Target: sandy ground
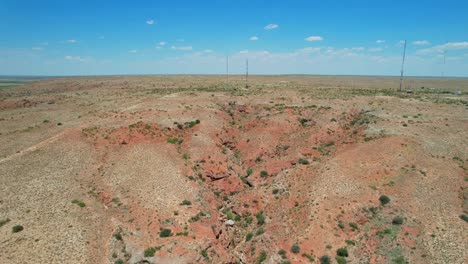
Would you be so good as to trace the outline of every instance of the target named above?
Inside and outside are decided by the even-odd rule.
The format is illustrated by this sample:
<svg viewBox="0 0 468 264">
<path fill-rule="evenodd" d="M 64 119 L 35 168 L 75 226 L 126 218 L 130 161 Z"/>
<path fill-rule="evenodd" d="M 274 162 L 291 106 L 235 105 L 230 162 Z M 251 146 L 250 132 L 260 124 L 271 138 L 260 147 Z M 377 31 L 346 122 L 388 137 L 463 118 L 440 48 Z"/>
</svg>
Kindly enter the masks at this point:
<svg viewBox="0 0 468 264">
<path fill-rule="evenodd" d="M 468 217 L 468 79 L 409 78 L 405 82 L 405 92 L 395 92 L 399 79 L 386 77 L 288 76 L 251 76 L 248 89 L 242 76 L 231 76 L 229 84 L 220 76 L 131 76 L 62 78 L 42 80 L 0 90 L 0 263 L 319 263 L 326 255 L 334 263 L 468 263 L 468 224 L 461 216 Z M 378 199 L 385 194 L 391 200 L 384 206 Z M 346 248 L 347 256 L 338 257 L 338 248 Z M 12 231 L 19 225 L 24 228 L 18 232 Z"/>
</svg>

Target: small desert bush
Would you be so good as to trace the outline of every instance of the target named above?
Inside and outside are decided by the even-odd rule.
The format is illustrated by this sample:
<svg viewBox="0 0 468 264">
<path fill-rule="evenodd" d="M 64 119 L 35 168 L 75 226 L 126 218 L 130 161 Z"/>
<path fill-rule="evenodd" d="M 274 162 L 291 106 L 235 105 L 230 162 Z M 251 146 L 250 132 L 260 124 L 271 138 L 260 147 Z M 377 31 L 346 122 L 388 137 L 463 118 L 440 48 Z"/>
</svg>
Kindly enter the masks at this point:
<svg viewBox="0 0 468 264">
<path fill-rule="evenodd" d="M 291 252 L 295 254 L 298 254 L 300 251 L 300 247 L 297 243 L 295 244 L 291 247 Z"/>
<path fill-rule="evenodd" d="M 394 218 L 393 217 L 392 224 L 397 225 L 402 225 L 404 223 L 404 219 L 400 216 L 398 216 Z"/>
<path fill-rule="evenodd" d="M 330 264 L 331 262 L 331 260 L 329 256 L 327 255 L 323 255 L 325 256 L 320 257 L 319 262 L 320 260 L 320 264 Z"/>
<path fill-rule="evenodd" d="M 384 205 L 388 204 L 391 200 L 388 196 L 384 195 L 383 195 L 381 196 L 380 196 L 379 200 L 382 205 Z"/>
<path fill-rule="evenodd" d="M 338 249 L 337 250 L 337 255 L 343 257 L 347 257 L 349 256 L 347 248 L 343 247 L 342 247 Z"/>
<path fill-rule="evenodd" d="M 187 200 L 183 200 L 180 205 L 185 205 L 189 206 L 192 205 L 191 201 Z"/>
<path fill-rule="evenodd" d="M 165 238 L 163 237 L 168 237 L 172 236 L 172 231 L 169 229 L 161 229 L 160 234 L 159 233 L 160 237 Z"/>
<path fill-rule="evenodd" d="M 19 225 L 16 225 L 12 227 L 12 232 L 15 233 L 22 232 L 20 231 L 24 230 L 23 226 Z"/>
</svg>

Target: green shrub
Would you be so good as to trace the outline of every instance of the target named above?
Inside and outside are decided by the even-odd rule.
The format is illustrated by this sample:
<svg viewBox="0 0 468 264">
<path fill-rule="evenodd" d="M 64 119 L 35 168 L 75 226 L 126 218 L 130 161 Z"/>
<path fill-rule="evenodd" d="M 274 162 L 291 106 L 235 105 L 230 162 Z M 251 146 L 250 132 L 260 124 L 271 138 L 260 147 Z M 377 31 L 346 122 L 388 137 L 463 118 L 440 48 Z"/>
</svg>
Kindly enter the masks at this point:
<svg viewBox="0 0 468 264">
<path fill-rule="evenodd" d="M 277 194 L 279 193 L 279 189 L 273 189 L 272 193 L 276 195 Z"/>
<path fill-rule="evenodd" d="M 247 176 L 249 176 L 253 173 L 253 169 L 252 168 L 248 168 L 246 172 L 247 174 Z"/>
<path fill-rule="evenodd" d="M 340 221 L 339 223 L 338 221 L 338 227 L 340 227 L 342 229 L 346 228 L 345 227 L 344 223 Z"/>
<path fill-rule="evenodd" d="M 185 205 L 189 206 L 192 205 L 191 201 L 187 200 L 183 200 L 180 205 Z"/>
<path fill-rule="evenodd" d="M 266 251 L 261 251 L 261 252 L 257 258 L 255 263 L 257 264 L 261 264 L 262 263 L 266 260 L 267 256 L 267 255 Z"/>
<path fill-rule="evenodd" d="M 347 248 L 343 247 L 342 247 L 338 249 L 337 250 L 337 255 L 343 257 L 347 257 L 349 256 Z"/>
<path fill-rule="evenodd" d="M 124 261 L 121 259 L 119 259 L 115 261 L 114 264 L 124 264 Z"/>
<path fill-rule="evenodd" d="M 398 216 L 394 218 L 393 217 L 392 224 L 397 225 L 402 225 L 404 223 L 404 219 L 402 217 Z"/>
<path fill-rule="evenodd" d="M 295 254 L 298 254 L 300 252 L 300 248 L 298 244 L 297 243 L 295 244 L 291 247 L 291 252 Z"/>
<path fill-rule="evenodd" d="M 265 224 L 265 215 L 264 217 L 263 212 L 258 212 L 256 215 L 257 223 L 258 225 L 262 225 Z"/>
<path fill-rule="evenodd" d="M 116 240 L 121 240 L 119 241 L 123 240 L 123 238 L 120 232 L 116 232 L 118 233 L 114 233 L 113 236 Z"/>
<path fill-rule="evenodd" d="M 299 164 L 305 165 L 309 164 L 309 161 L 305 159 L 299 159 L 298 163 L 299 161 Z"/>
<path fill-rule="evenodd" d="M 261 226 L 257 231 L 256 234 L 258 236 L 262 235 L 265 231 L 264 230 Z"/>
<path fill-rule="evenodd" d="M 15 233 L 21 232 L 24 228 L 22 228 L 24 227 L 20 225 L 16 225 L 12 227 L 12 232 Z"/>
<path fill-rule="evenodd" d="M 1 227 L 11 221 L 10 220 L 8 217 L 7 219 L 1 220 L 0 221 L 0 227 Z"/>
<path fill-rule="evenodd" d="M 349 223 L 349 226 L 354 230 L 355 230 L 359 229 L 357 224 L 353 222 Z"/>
<path fill-rule="evenodd" d="M 388 204 L 391 200 L 388 196 L 383 195 L 381 196 L 380 196 L 379 200 L 382 205 L 384 205 Z"/>
<path fill-rule="evenodd" d="M 278 252 L 279 255 L 284 259 L 286 259 L 286 254 L 287 254 L 286 250 L 282 249 L 281 248 Z"/>
<path fill-rule="evenodd" d="M 302 256 L 306 258 L 311 262 L 313 262 L 311 263 L 315 262 L 315 258 L 310 254 L 303 253 Z"/>
<path fill-rule="evenodd" d="M 207 261 L 209 258 L 208 254 L 207 249 L 205 249 L 201 251 L 201 254 Z"/>
<path fill-rule="evenodd" d="M 73 204 L 77 204 L 78 206 L 82 208 L 86 206 L 87 205 L 83 202 L 75 199 L 73 200 L 72 201 Z"/>
<path fill-rule="evenodd" d="M 341 256 L 338 256 L 335 258 L 338 264 L 345 264 L 347 263 L 345 258 Z"/>
<path fill-rule="evenodd" d="M 329 256 L 327 255 L 325 255 L 321 257 L 320 258 L 319 260 L 321 264 L 330 264 L 331 262 L 331 260 Z"/>
<path fill-rule="evenodd" d="M 163 237 L 168 237 L 172 236 L 172 231 L 169 229 L 161 229 L 160 233 L 160 237 L 165 238 Z"/>
<path fill-rule="evenodd" d="M 156 251 L 157 250 L 153 247 L 151 247 L 146 249 L 145 248 L 144 255 L 146 257 L 154 257 L 154 255 Z"/>
<path fill-rule="evenodd" d="M 253 233 L 248 233 L 246 236 L 245 240 L 246 242 L 250 241 L 253 237 L 254 236 Z"/>
<path fill-rule="evenodd" d="M 267 171 L 263 170 L 260 172 L 260 176 L 264 178 L 268 177 L 269 175 Z"/>
<path fill-rule="evenodd" d="M 183 139 L 179 138 L 170 138 L 166 140 L 168 141 L 167 142 L 171 144 L 175 144 L 180 145 L 183 141 Z"/>
</svg>

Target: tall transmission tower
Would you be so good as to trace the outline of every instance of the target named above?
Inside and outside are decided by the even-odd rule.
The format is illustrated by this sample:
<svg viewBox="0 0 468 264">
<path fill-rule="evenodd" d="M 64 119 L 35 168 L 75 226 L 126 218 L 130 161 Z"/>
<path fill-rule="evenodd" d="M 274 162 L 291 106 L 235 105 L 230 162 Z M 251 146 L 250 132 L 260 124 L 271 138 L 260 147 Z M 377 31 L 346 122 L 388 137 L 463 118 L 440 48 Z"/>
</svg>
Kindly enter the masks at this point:
<svg viewBox="0 0 468 264">
<path fill-rule="evenodd" d="M 245 79 L 246 81 L 245 88 L 246 88 L 250 87 L 248 85 L 248 72 L 249 68 L 247 67 L 249 66 L 248 63 L 248 59 L 246 59 L 246 75 Z"/>
<path fill-rule="evenodd" d="M 404 44 L 403 58 L 402 60 L 401 71 L 400 82 L 399 91 L 402 91 L 403 86 L 404 72 L 404 67 L 406 52 L 406 48 L 407 42 L 405 39 Z"/>
</svg>

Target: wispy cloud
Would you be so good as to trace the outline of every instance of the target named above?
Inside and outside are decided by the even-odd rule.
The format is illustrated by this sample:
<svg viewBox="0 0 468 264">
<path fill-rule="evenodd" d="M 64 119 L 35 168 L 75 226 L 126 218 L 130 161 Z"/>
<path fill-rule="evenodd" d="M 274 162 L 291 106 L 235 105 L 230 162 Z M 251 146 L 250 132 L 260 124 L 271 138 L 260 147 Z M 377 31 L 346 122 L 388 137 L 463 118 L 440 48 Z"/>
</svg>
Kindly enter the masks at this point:
<svg viewBox="0 0 468 264">
<path fill-rule="evenodd" d="M 73 56 L 67 55 L 69 56 L 65 56 L 64 58 L 69 61 L 76 62 L 83 62 L 87 61 L 85 59 L 80 57 L 81 56 Z"/>
<path fill-rule="evenodd" d="M 366 49 L 363 47 L 353 47 L 355 48 L 351 48 L 351 50 L 356 51 L 363 51 Z"/>
<path fill-rule="evenodd" d="M 78 41 L 74 39 L 70 39 L 65 42 L 73 44 L 78 42 Z"/>
<path fill-rule="evenodd" d="M 159 42 L 160 47 L 161 46 L 165 46 L 167 43 L 164 41 L 160 41 L 162 42 Z"/>
<path fill-rule="evenodd" d="M 130 50 L 127 52 L 135 54 L 136 53 L 139 51 L 135 49 L 131 50 Z"/>
<path fill-rule="evenodd" d="M 214 51 L 210 49 L 206 49 L 202 51 L 205 53 L 211 53 Z"/>
<path fill-rule="evenodd" d="M 369 48 L 368 51 L 373 52 L 378 52 L 383 51 L 383 48 L 379 47 L 375 48 Z"/>
<path fill-rule="evenodd" d="M 456 50 L 463 50 L 468 49 L 468 42 L 451 42 L 441 45 L 439 45 L 424 49 L 421 49 L 416 52 L 419 54 L 440 53 L 441 53 L 445 52 L 443 51 Z"/>
<path fill-rule="evenodd" d="M 376 43 L 378 44 L 382 44 L 386 42 L 385 40 L 377 40 Z"/>
<path fill-rule="evenodd" d="M 255 41 L 259 39 L 257 36 L 253 36 L 249 38 L 251 41 Z"/>
<path fill-rule="evenodd" d="M 310 36 L 304 39 L 307 41 L 313 42 L 316 41 L 322 41 L 323 39 L 323 37 L 319 36 Z"/>
<path fill-rule="evenodd" d="M 304 48 L 297 50 L 297 52 L 302 53 L 314 53 L 319 52 L 323 49 L 319 47 L 307 47 L 305 48 Z"/>
<path fill-rule="evenodd" d="M 171 49 L 175 50 L 188 51 L 192 50 L 193 49 L 192 46 L 171 46 Z"/>
<path fill-rule="evenodd" d="M 148 20 L 147 19 L 146 24 L 151 25 L 155 24 L 157 22 L 155 20 L 151 19 L 152 20 Z"/>
<path fill-rule="evenodd" d="M 264 29 L 267 30 L 271 30 L 275 29 L 279 27 L 279 25 L 275 24 L 269 24 L 265 26 Z"/>
<path fill-rule="evenodd" d="M 41 47 L 32 47 L 32 50 L 39 51 L 43 50 L 43 48 Z"/>
<path fill-rule="evenodd" d="M 413 41 L 412 44 L 414 45 L 418 45 L 420 46 L 425 45 L 429 45 L 430 43 L 429 41 L 425 40 L 419 40 L 417 41 Z"/>
</svg>

